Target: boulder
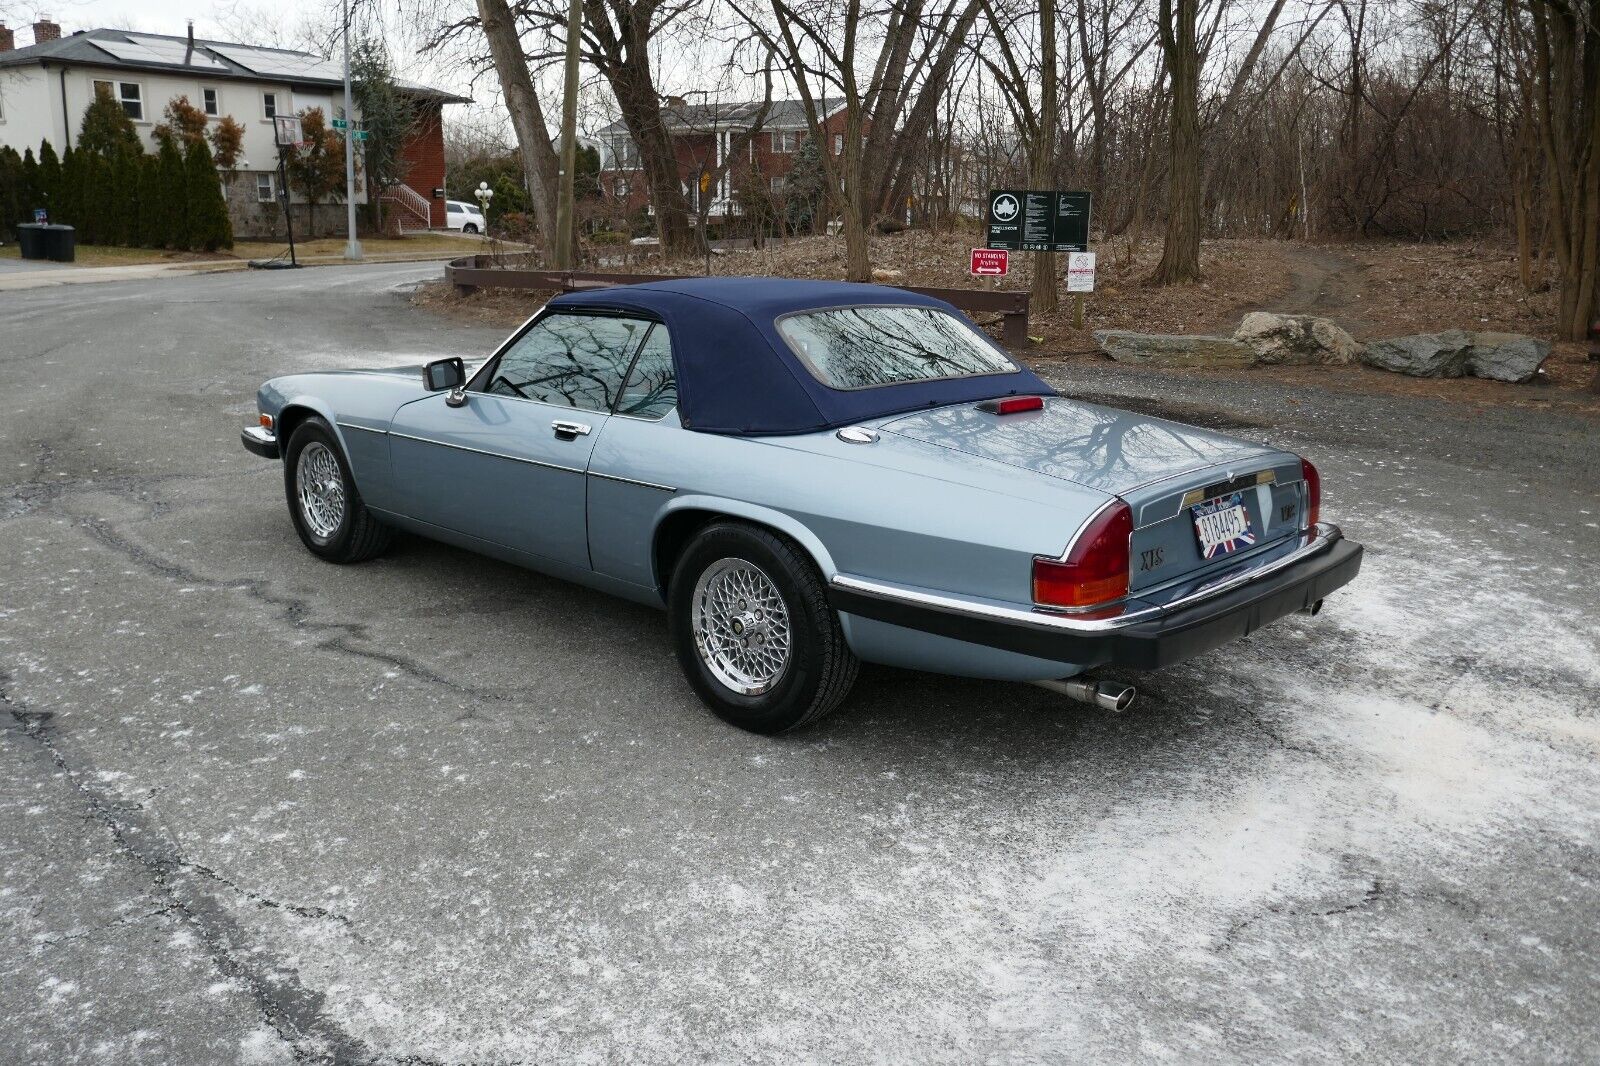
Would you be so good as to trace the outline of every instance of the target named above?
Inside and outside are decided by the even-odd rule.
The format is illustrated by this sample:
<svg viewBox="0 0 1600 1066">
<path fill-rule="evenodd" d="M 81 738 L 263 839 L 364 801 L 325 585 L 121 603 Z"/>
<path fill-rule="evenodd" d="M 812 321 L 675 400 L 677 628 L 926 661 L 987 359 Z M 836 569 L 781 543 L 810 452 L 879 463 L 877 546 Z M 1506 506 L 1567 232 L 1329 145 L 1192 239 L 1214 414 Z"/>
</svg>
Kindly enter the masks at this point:
<svg viewBox="0 0 1600 1066">
<path fill-rule="evenodd" d="M 1524 335 L 1504 333 L 1480 332 L 1472 334 L 1472 342 L 1467 355 L 1468 370 L 1473 376 L 1512 383 L 1522 383 L 1531 380 L 1551 353 L 1551 346 L 1548 342 Z"/>
<path fill-rule="evenodd" d="M 1362 347 L 1347 332 L 1328 319 L 1314 316 L 1253 312 L 1246 315 L 1234 335 L 1235 339 L 1249 345 L 1255 352 L 1260 362 L 1268 364 L 1300 364 L 1351 363 L 1361 355 Z"/>
<path fill-rule="evenodd" d="M 1413 335 L 1369 343 L 1361 355 L 1365 363 L 1382 369 L 1419 377 L 1461 377 L 1467 372 L 1468 352 L 1472 346 L 1472 335 L 1458 329 L 1441 333 Z"/>
<path fill-rule="evenodd" d="M 904 282 L 906 277 L 905 272 L 897 269 L 883 268 L 872 268 L 872 277 L 873 283 L 886 284 L 898 284 Z"/>
<path fill-rule="evenodd" d="M 1549 343 L 1525 335 L 1451 330 L 1442 333 L 1414 335 L 1380 341 L 1367 345 L 1362 356 L 1364 362 L 1383 369 L 1421 377 L 1458 377 L 1467 375 L 1513 383 L 1530 381 L 1552 351 Z"/>
<path fill-rule="evenodd" d="M 1161 367 L 1245 367 L 1256 363 L 1256 352 L 1246 344 L 1228 337 L 1176 335 L 1155 335 L 1116 330 L 1094 332 L 1097 343 L 1114 361 Z"/>
</svg>

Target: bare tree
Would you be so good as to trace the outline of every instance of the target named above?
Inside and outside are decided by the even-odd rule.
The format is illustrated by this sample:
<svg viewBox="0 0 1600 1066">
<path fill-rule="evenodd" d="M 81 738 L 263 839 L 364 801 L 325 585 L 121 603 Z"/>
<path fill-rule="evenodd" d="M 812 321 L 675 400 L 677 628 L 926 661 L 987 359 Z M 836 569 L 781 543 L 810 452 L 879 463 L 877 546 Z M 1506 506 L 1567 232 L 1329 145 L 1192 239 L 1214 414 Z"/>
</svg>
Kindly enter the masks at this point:
<svg viewBox="0 0 1600 1066">
<path fill-rule="evenodd" d="M 1159 0 L 1158 35 L 1170 80 L 1171 92 L 1168 133 L 1168 212 L 1163 256 L 1147 283 L 1159 286 L 1196 282 L 1200 276 L 1199 254 L 1202 222 L 1201 168 L 1199 134 L 1198 94 L 1200 55 L 1197 37 L 1198 0 Z"/>
</svg>

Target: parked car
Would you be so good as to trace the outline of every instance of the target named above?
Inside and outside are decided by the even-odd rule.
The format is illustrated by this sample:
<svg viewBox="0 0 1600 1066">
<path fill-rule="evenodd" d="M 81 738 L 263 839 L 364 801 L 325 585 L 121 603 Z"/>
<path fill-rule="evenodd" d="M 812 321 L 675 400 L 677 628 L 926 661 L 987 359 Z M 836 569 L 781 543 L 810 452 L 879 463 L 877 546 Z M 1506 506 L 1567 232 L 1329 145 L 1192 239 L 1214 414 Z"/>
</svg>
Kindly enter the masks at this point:
<svg viewBox="0 0 1600 1066">
<path fill-rule="evenodd" d="M 487 225 L 483 214 L 478 206 L 460 201 L 446 200 L 447 228 L 471 234 L 487 233 Z"/>
<path fill-rule="evenodd" d="M 1357 574 L 1363 549 L 1320 518 L 1320 475 L 1302 456 L 1181 424 L 1060 397 L 948 304 L 897 288 L 816 282 L 729 278 L 673 280 L 562 295 L 548 303 L 470 375 L 459 358 L 388 370 L 312 373 L 271 379 L 258 392 L 259 424 L 243 431 L 247 449 L 282 461 L 290 516 L 307 549 L 329 562 L 354 563 L 384 551 L 396 529 L 414 532 L 664 609 L 678 660 L 696 693 L 729 723 L 776 733 L 815 720 L 843 701 L 862 661 L 964 676 L 1040 683 L 1101 706 L 1125 707 L 1133 689 L 1093 677 L 1095 667 L 1160 668 L 1211 650 L 1295 611 L 1310 611 Z"/>
</svg>

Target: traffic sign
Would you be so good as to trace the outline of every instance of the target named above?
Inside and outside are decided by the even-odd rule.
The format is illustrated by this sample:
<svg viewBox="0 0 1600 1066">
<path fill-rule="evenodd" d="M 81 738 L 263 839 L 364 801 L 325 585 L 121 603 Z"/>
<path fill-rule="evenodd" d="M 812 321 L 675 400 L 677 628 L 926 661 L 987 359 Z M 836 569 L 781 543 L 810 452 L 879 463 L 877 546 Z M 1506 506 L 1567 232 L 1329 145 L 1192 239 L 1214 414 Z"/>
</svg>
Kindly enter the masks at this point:
<svg viewBox="0 0 1600 1066">
<path fill-rule="evenodd" d="M 342 130 L 347 129 L 349 125 L 348 121 L 342 118 L 334 118 L 332 121 L 332 127 L 337 130 Z"/>
<path fill-rule="evenodd" d="M 995 190 L 990 192 L 986 243 L 989 248 L 1025 251 L 1087 252 L 1092 195 L 1087 192 L 1048 190 Z"/>
<path fill-rule="evenodd" d="M 1000 277 L 1008 274 L 1008 251 L 1000 249 L 973 248 L 971 252 L 970 272 L 975 276 L 985 276 Z"/>
</svg>

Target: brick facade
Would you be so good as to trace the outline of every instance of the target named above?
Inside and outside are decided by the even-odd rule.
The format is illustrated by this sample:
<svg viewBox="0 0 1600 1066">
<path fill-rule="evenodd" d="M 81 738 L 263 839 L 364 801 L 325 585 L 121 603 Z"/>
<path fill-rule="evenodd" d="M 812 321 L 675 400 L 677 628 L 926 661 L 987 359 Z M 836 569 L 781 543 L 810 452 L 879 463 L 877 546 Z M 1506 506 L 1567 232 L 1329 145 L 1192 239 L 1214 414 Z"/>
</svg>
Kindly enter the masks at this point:
<svg viewBox="0 0 1600 1066">
<path fill-rule="evenodd" d="M 447 224 L 444 190 L 446 173 L 442 120 L 442 105 L 436 102 L 422 101 L 416 121 L 402 148 L 402 156 L 405 166 L 404 183 L 430 202 L 431 226 L 443 229 Z"/>
</svg>

